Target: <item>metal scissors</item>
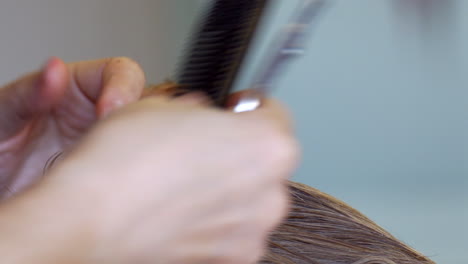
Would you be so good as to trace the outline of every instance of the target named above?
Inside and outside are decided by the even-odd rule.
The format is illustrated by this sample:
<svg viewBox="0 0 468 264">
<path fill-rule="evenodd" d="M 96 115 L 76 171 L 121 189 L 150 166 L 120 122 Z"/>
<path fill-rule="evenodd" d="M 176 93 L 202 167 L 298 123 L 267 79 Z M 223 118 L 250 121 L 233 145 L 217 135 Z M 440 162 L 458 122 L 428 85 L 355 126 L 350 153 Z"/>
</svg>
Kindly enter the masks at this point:
<svg viewBox="0 0 468 264">
<path fill-rule="evenodd" d="M 328 0 L 303 0 L 297 12 L 292 19 L 279 34 L 276 41 L 277 44 L 267 54 L 265 61 L 262 65 L 253 84 L 251 90 L 242 97 L 239 100 L 233 109 L 236 113 L 252 111 L 261 106 L 262 98 L 273 90 L 274 83 L 279 74 L 287 64 L 293 59 L 301 57 L 305 52 L 305 47 L 313 25 L 326 6 Z"/>
</svg>

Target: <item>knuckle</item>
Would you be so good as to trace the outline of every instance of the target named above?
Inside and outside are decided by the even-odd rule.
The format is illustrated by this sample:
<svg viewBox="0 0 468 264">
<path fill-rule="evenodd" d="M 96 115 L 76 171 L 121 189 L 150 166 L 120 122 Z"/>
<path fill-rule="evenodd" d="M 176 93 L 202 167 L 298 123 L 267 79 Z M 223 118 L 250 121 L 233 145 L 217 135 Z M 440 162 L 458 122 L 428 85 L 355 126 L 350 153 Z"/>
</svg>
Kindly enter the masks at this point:
<svg viewBox="0 0 468 264">
<path fill-rule="evenodd" d="M 258 212 L 259 225 L 263 226 L 265 232 L 267 233 L 271 231 L 281 223 L 287 214 L 289 209 L 289 198 L 283 187 L 283 188 L 271 192 L 271 194 L 265 197 L 265 201 L 262 206 L 262 207 Z"/>
<path fill-rule="evenodd" d="M 265 237 L 261 237 L 263 238 L 256 243 L 253 243 L 252 247 L 251 248 L 251 254 L 247 254 L 244 261 L 241 263 L 245 263 L 252 264 L 256 263 L 264 256 L 266 249 L 265 251 L 266 245 L 265 246 L 266 242 L 265 243 L 266 238 Z"/>
<path fill-rule="evenodd" d="M 277 222 L 282 222 L 289 212 L 290 206 L 290 201 L 289 192 L 285 189 L 288 187 L 282 187 L 284 188 L 278 197 L 278 198 L 275 202 L 277 208 L 277 212 L 276 219 L 273 219 Z"/>
<path fill-rule="evenodd" d="M 113 63 L 120 64 L 120 63 L 134 66 L 135 67 L 140 67 L 139 63 L 137 62 L 133 59 L 129 57 L 123 56 L 118 56 L 120 57 L 115 57 L 111 58 L 111 62 Z"/>
<path fill-rule="evenodd" d="M 231 263 L 235 264 L 242 263 L 256 263 L 263 256 L 266 246 L 266 235 L 259 235 L 258 232 L 249 232 L 247 235 L 245 232 L 241 232 L 232 238 L 228 246 L 220 249 L 219 246 L 215 253 L 214 259 L 217 260 L 215 263 Z"/>
<path fill-rule="evenodd" d="M 233 263 L 242 263 L 253 264 L 258 262 L 262 258 L 265 253 L 266 249 L 266 236 L 251 237 L 249 241 L 244 241 L 241 246 L 237 248 L 237 251 L 233 259 L 235 259 Z"/>
<path fill-rule="evenodd" d="M 299 157 L 299 145 L 295 139 L 289 135 L 279 132 L 270 132 L 268 135 L 263 137 L 263 144 L 262 148 L 266 154 L 266 162 L 273 165 L 277 164 L 282 166 L 290 164 L 294 164 Z"/>
<path fill-rule="evenodd" d="M 269 220 L 268 227 L 267 225 L 268 231 L 270 231 L 280 224 L 284 219 L 288 212 L 289 208 L 289 199 L 286 193 L 282 192 L 279 192 L 271 198 L 270 203 L 271 210 Z"/>
<path fill-rule="evenodd" d="M 141 65 L 135 60 L 129 57 L 123 56 L 119 56 L 121 57 L 114 57 L 110 59 L 109 64 L 114 65 L 122 65 L 127 69 L 132 72 L 136 73 L 141 80 L 141 81 L 146 82 L 146 77 L 143 69 Z"/>
</svg>

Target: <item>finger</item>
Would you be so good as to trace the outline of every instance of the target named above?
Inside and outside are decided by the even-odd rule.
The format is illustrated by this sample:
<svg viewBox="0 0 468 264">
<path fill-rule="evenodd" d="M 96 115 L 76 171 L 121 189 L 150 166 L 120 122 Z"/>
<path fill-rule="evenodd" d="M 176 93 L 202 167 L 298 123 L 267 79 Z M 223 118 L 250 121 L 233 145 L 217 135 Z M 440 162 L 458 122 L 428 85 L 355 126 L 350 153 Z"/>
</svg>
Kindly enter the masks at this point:
<svg viewBox="0 0 468 264">
<path fill-rule="evenodd" d="M 141 96 L 145 83 L 145 75 L 139 64 L 128 58 L 122 57 L 117 58 L 111 58 L 92 61 L 79 62 L 71 65 L 72 72 L 77 86 L 85 95 L 96 103 L 96 112 L 99 117 L 104 117 L 109 113 L 129 103 L 137 101 Z"/>
<path fill-rule="evenodd" d="M 225 107 L 230 110 L 234 110 L 242 100 L 243 99 L 248 98 L 252 98 L 257 99 L 261 102 L 263 100 L 263 96 L 260 94 L 254 92 L 256 91 L 250 90 L 244 90 L 242 91 L 236 92 L 232 94 L 227 98 Z"/>
<path fill-rule="evenodd" d="M 255 96 L 261 100 L 261 104 L 256 110 L 247 112 L 235 113 L 241 118 L 245 118 L 266 119 L 275 123 L 279 127 L 288 131 L 292 131 L 294 126 L 292 118 L 290 113 L 284 105 L 275 99 L 263 98 L 251 91 L 247 90 L 234 93 L 228 98 L 227 102 L 227 106 L 229 109 L 233 109 L 239 101 L 243 98 L 247 96 Z"/>
<path fill-rule="evenodd" d="M 10 84 L 0 90 L 0 125 L 2 129 L 0 132 L 0 141 L 11 137 L 18 133 L 22 129 L 32 120 L 36 117 L 46 113 L 52 109 L 60 100 L 64 94 L 68 83 L 69 75 L 66 66 L 63 61 L 57 58 L 51 58 L 42 69 L 41 72 L 33 73 Z"/>
<path fill-rule="evenodd" d="M 287 129 L 292 129 L 294 125 L 292 124 L 294 123 L 291 114 L 284 104 L 279 101 L 275 99 L 264 99 L 260 108 L 256 111 L 247 114 L 254 116 L 265 116 L 275 121 L 278 125 Z"/>
</svg>

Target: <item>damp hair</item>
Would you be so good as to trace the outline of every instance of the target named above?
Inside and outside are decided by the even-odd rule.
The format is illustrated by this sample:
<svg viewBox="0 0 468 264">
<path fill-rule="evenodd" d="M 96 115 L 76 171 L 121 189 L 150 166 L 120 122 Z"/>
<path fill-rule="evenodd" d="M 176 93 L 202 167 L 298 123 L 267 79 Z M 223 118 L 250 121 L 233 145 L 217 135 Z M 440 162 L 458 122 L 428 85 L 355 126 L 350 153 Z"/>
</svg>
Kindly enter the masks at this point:
<svg viewBox="0 0 468 264">
<path fill-rule="evenodd" d="M 269 237 L 267 252 L 260 263 L 265 264 L 435 264 L 431 260 L 407 245 L 400 241 L 361 213 L 343 202 L 312 187 L 300 183 L 288 182 L 291 196 L 291 208 L 288 216 L 279 227 L 275 229 Z"/>
</svg>

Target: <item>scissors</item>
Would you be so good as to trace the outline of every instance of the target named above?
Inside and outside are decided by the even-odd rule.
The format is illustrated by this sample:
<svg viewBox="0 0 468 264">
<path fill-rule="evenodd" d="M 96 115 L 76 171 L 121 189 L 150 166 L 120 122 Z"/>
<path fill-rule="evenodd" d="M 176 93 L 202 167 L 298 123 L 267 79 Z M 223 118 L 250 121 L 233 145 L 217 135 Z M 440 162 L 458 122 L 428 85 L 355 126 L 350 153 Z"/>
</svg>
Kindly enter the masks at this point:
<svg viewBox="0 0 468 264">
<path fill-rule="evenodd" d="M 238 113 L 252 111 L 261 106 L 262 98 L 273 91 L 275 80 L 288 64 L 291 61 L 304 55 L 308 37 L 310 36 L 312 26 L 324 9 L 326 5 L 327 0 L 303 0 L 300 5 L 298 10 L 291 21 L 287 24 L 277 37 L 276 44 L 267 54 L 265 61 L 256 75 L 255 81 L 251 84 L 252 89 L 244 95 L 239 100 L 233 109 L 234 112 Z"/>
</svg>

